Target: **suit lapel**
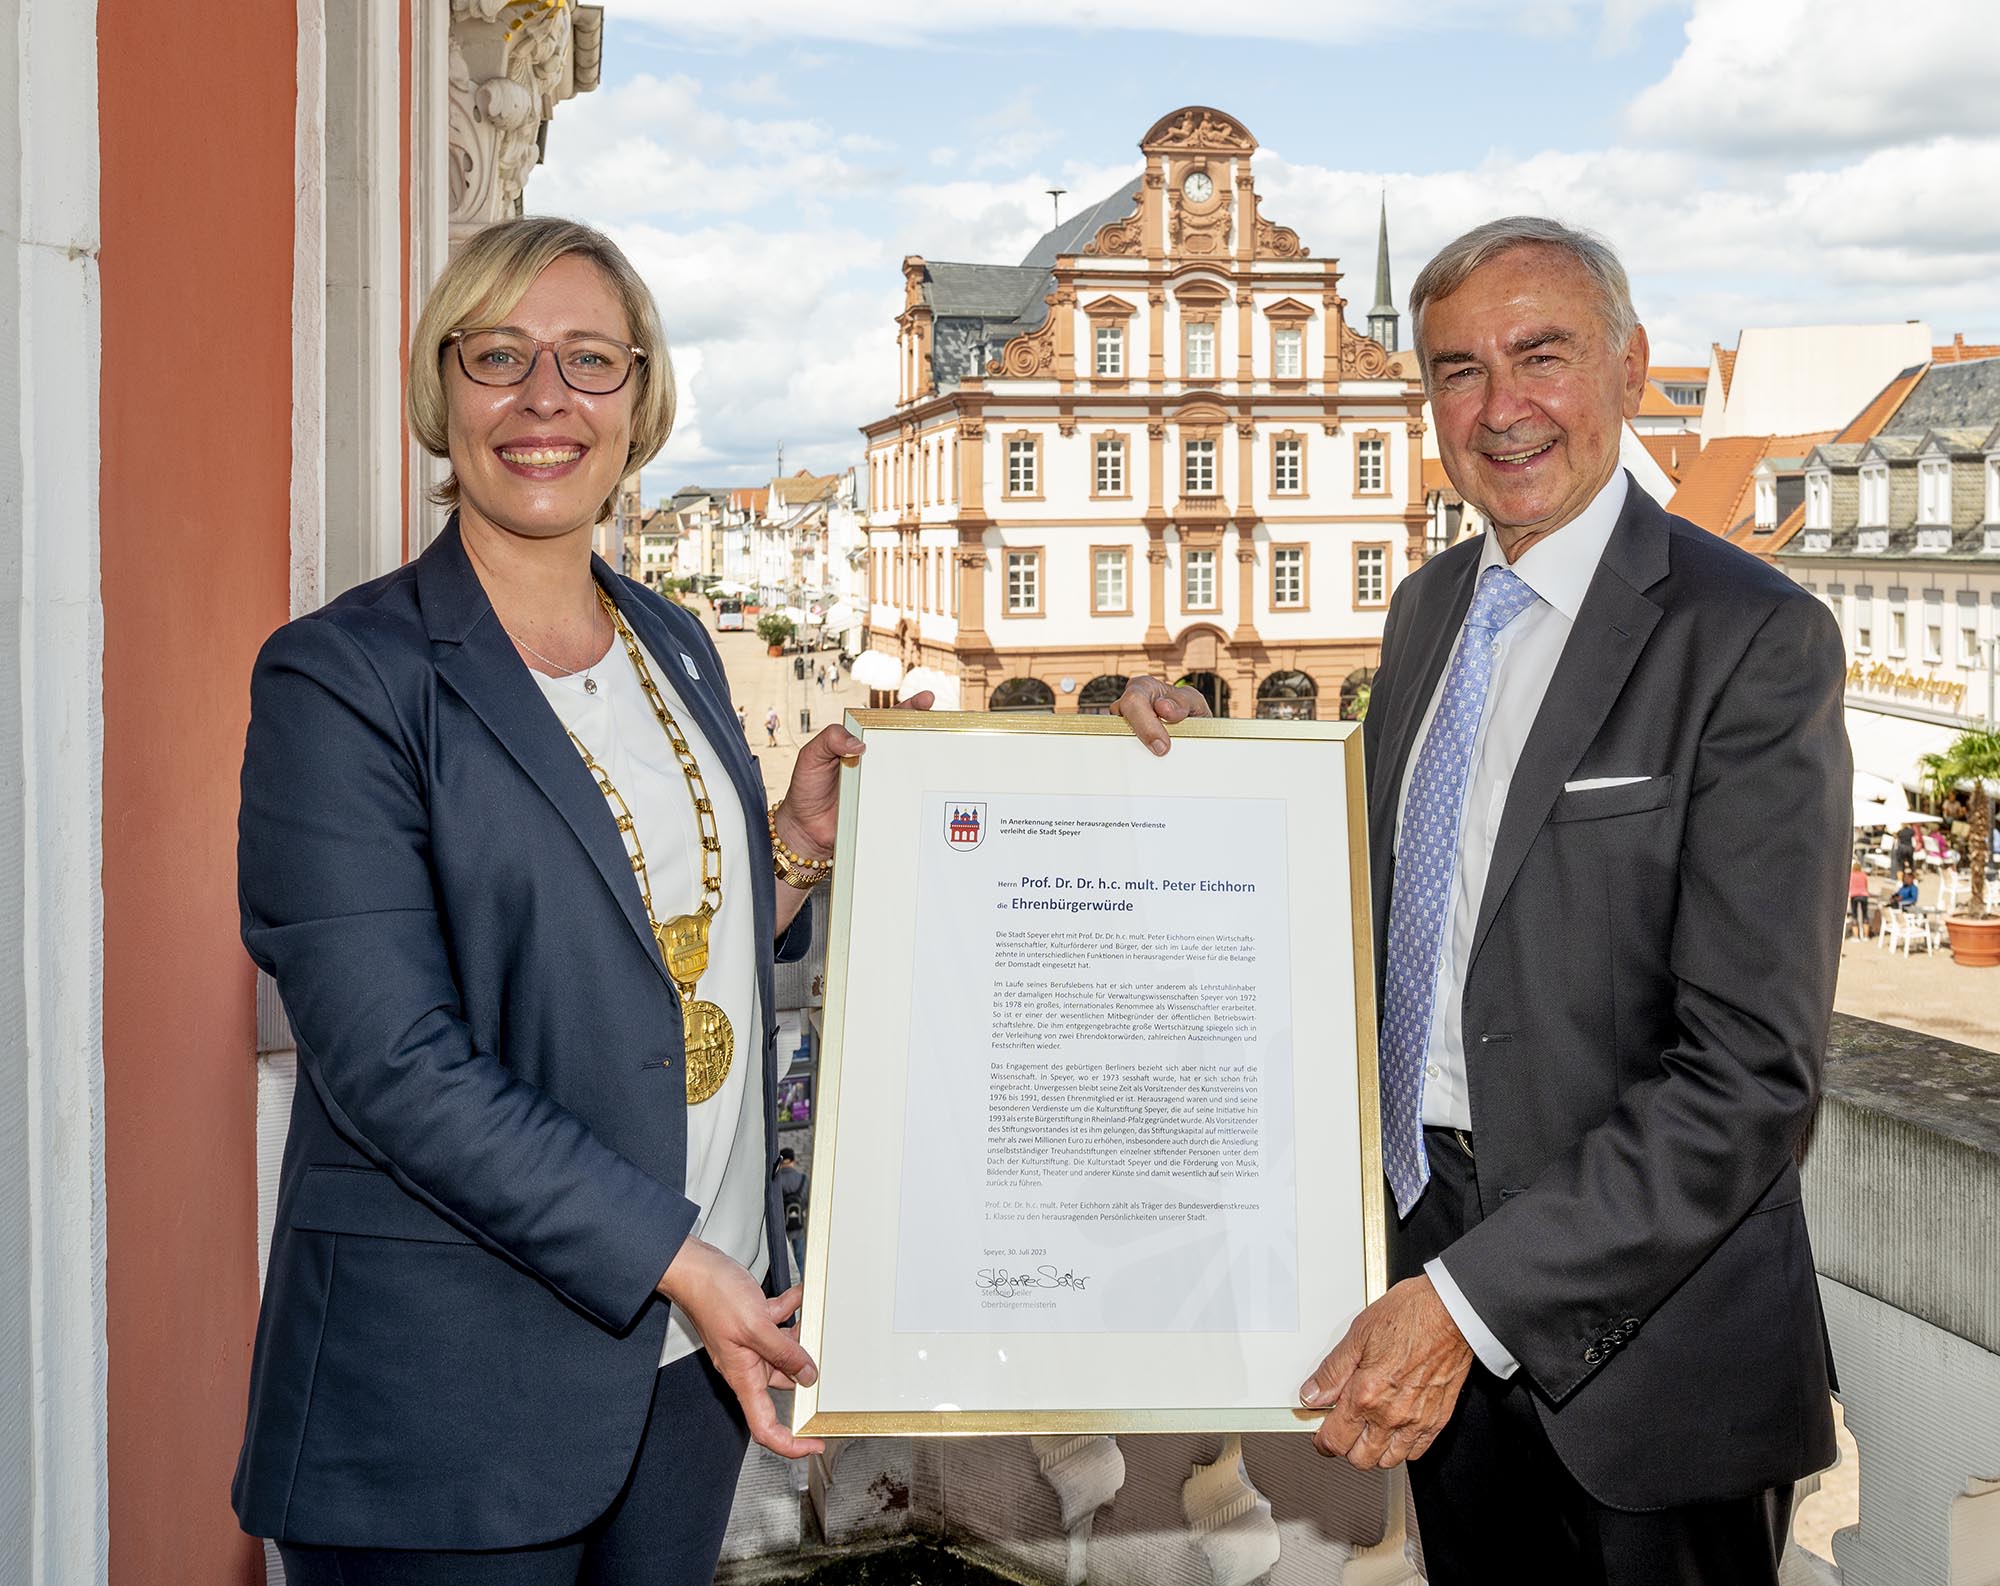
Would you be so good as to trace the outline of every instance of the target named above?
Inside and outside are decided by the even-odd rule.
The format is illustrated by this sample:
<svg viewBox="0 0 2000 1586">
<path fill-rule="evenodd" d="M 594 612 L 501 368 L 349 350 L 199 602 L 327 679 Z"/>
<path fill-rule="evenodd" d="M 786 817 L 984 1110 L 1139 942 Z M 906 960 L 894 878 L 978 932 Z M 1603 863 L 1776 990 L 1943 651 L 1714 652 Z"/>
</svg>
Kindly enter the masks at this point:
<svg viewBox="0 0 2000 1586">
<path fill-rule="evenodd" d="M 1504 899 L 1564 785 L 1596 737 L 1663 613 L 1643 592 L 1668 572 L 1667 526 L 1663 512 L 1634 484 L 1629 484 L 1627 502 L 1588 589 L 1513 774 L 1489 866 L 1468 961 L 1474 963 Z"/>
<path fill-rule="evenodd" d="M 622 838 L 606 800 L 501 627 L 463 551 L 454 520 L 419 562 L 419 589 L 432 640 L 450 645 L 436 662 L 439 676 L 471 709 L 568 823 L 610 890 L 653 967 L 665 982 L 667 977 Z"/>
</svg>

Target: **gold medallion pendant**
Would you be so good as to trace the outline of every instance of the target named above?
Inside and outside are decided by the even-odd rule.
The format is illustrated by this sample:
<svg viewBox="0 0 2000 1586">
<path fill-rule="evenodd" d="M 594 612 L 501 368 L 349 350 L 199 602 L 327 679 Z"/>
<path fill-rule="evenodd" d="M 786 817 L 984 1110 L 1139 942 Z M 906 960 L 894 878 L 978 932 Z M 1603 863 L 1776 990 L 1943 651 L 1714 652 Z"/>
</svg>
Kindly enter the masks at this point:
<svg viewBox="0 0 2000 1586">
<path fill-rule="evenodd" d="M 686 995 L 682 1004 L 686 1066 L 685 1079 L 687 1103 L 692 1106 L 707 1101 L 719 1092 L 729 1074 L 733 1060 L 733 1030 L 729 1019 L 718 1005 Z"/>
</svg>

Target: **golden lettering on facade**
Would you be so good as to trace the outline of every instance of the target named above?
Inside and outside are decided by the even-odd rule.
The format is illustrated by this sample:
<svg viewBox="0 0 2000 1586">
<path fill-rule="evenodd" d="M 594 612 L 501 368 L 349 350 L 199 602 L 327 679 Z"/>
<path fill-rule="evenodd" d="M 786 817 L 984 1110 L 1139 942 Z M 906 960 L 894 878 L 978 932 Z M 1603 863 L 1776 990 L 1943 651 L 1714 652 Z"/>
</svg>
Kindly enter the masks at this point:
<svg viewBox="0 0 2000 1586">
<path fill-rule="evenodd" d="M 1926 699 L 1946 702 L 1956 709 L 1962 708 L 1966 692 L 1966 684 L 1932 675 L 1920 675 L 1907 670 L 1898 670 L 1880 661 L 1865 666 L 1858 660 L 1851 663 L 1847 673 L 1847 681 L 1850 686 L 1862 687 L 1885 693 L 1915 694 Z"/>
</svg>

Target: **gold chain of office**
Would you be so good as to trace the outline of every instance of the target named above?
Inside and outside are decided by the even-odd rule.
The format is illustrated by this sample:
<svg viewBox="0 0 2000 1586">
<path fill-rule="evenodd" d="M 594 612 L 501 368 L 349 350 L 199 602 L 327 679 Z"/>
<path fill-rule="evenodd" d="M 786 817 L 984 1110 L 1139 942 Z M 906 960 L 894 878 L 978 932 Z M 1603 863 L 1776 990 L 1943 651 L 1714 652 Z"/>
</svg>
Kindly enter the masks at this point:
<svg viewBox="0 0 2000 1586">
<path fill-rule="evenodd" d="M 697 759 L 659 691 L 640 646 L 610 596 L 600 587 L 597 595 L 622 642 L 644 692 L 684 774 L 695 811 L 702 855 L 700 897 L 695 910 L 663 921 L 655 915 L 648 868 L 634 819 L 622 795 L 574 732 L 568 735 L 614 811 L 618 830 L 628 842 L 648 921 L 664 965 L 680 996 L 682 1006 L 686 1097 L 689 1106 L 705 1102 L 720 1091 L 735 1056 L 732 1025 L 720 1006 L 696 998 L 697 982 L 708 969 L 710 925 L 722 902 L 721 843 L 713 809 Z"/>
</svg>

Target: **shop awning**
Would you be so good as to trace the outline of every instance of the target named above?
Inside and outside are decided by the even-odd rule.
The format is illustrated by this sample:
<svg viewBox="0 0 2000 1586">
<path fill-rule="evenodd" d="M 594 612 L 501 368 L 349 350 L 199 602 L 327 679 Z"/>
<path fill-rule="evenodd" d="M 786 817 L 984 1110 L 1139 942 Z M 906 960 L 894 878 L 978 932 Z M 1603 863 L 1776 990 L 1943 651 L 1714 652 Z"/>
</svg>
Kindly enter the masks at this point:
<svg viewBox="0 0 2000 1586">
<path fill-rule="evenodd" d="M 871 650 L 863 653 L 856 658 L 851 669 L 851 678 L 865 687 L 877 690 L 894 691 L 902 681 L 903 670 L 899 663 L 883 652 Z"/>
<path fill-rule="evenodd" d="M 1921 764 L 1922 756 L 1943 751 L 1956 737 L 1959 729 L 1933 722 L 1916 720 L 1851 706 L 1846 709 L 1847 727 L 1853 752 L 1854 769 L 1904 789 L 1921 790 L 1925 785 Z"/>
<path fill-rule="evenodd" d="M 956 710 L 960 708 L 960 680 L 956 677 L 930 668 L 914 667 L 903 679 L 898 689 L 898 700 L 906 700 L 918 693 L 928 690 L 934 694 L 933 708 L 940 710 Z"/>
</svg>

